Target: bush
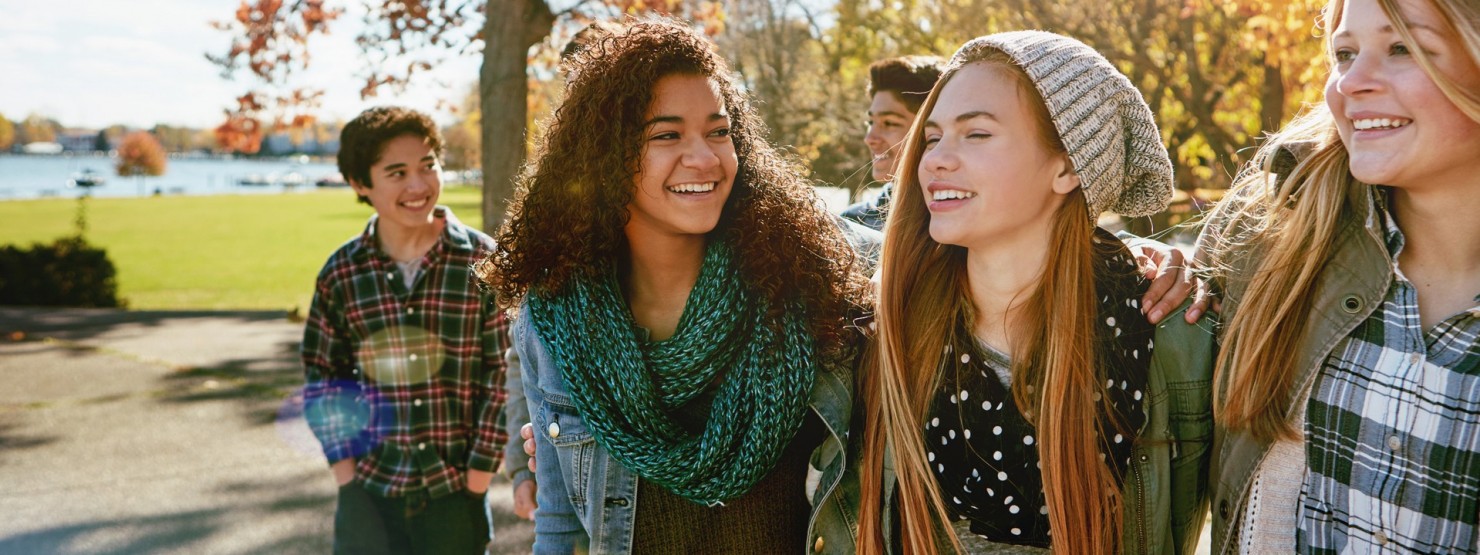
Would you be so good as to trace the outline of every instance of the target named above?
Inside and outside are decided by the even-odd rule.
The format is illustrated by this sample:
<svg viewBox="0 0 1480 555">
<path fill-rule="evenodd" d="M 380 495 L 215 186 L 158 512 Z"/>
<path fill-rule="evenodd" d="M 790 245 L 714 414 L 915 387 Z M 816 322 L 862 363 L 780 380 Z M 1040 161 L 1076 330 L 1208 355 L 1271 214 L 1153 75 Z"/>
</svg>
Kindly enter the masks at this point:
<svg viewBox="0 0 1480 555">
<path fill-rule="evenodd" d="M 92 307 L 122 307 L 117 295 L 116 268 L 103 249 L 88 244 L 82 235 L 59 239 L 51 244 L 34 244 L 28 248 L 8 245 L 0 247 L 0 305 Z"/>
</svg>

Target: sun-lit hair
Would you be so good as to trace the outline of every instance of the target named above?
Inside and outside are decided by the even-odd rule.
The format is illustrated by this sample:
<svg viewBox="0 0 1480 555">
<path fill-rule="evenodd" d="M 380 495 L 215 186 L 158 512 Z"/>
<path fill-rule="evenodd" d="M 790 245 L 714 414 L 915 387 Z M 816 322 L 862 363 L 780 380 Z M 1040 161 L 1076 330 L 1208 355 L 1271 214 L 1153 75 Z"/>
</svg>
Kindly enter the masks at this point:
<svg viewBox="0 0 1480 555">
<path fill-rule="evenodd" d="M 733 73 L 708 39 L 690 27 L 670 19 L 637 21 L 585 45 L 565 62 L 571 73 L 564 100 L 545 123 L 546 129 L 519 180 L 507 215 L 496 236 L 497 251 L 477 265 L 478 275 L 498 293 L 501 305 L 515 306 L 532 287 L 558 293 L 573 279 L 603 272 L 624 260 L 629 251 L 625 231 L 641 158 L 646 115 L 659 79 L 671 75 L 705 76 L 716 86 L 730 121 L 730 134 L 739 162 L 734 184 L 712 238 L 733 243 L 740 273 L 753 292 L 768 301 L 775 317 L 790 298 L 802 301 L 820 352 L 834 355 L 845 346 L 844 325 L 848 315 L 867 302 L 870 289 L 860 261 L 794 161 L 784 157 L 767 142 L 764 124 L 734 81 Z"/>
<path fill-rule="evenodd" d="M 1225 333 L 1216 371 L 1215 414 L 1221 424 L 1232 429 L 1247 429 L 1261 441 L 1299 437 L 1290 420 L 1294 383 L 1311 318 L 1317 285 L 1334 250 L 1341 216 L 1366 201 L 1369 189 L 1350 174 L 1348 154 L 1337 133 L 1336 123 L 1325 102 L 1313 106 L 1267 141 L 1235 180 L 1234 187 L 1210 218 L 1199 248 L 1213 261 L 1211 271 L 1223 278 L 1247 279 Z M 1462 0 L 1420 0 L 1430 2 L 1471 63 L 1480 68 L 1480 5 Z M 1411 53 L 1444 95 L 1471 119 L 1480 123 L 1480 91 L 1462 89 L 1452 76 L 1442 74 L 1422 48 L 1410 48 Z M 1396 0 L 1379 0 L 1379 4 L 1406 44 L 1417 44 Z M 1227 275 L 1227 265 L 1219 261 L 1261 253 L 1260 263 L 1244 277 Z M 1331 34 L 1342 18 L 1343 0 L 1332 0 L 1325 9 L 1323 18 L 1328 54 L 1331 50 Z M 1299 161 L 1284 153 L 1293 149 L 1308 152 Z"/>
<path fill-rule="evenodd" d="M 888 92 L 913 112 L 918 113 L 920 106 L 938 79 L 946 63 L 944 59 L 936 56 L 913 55 L 888 58 L 876 61 L 869 66 L 870 76 L 868 94 L 870 98 L 881 92 Z"/>
<path fill-rule="evenodd" d="M 933 554 L 946 544 L 961 550 L 924 451 L 923 422 L 939 383 L 947 345 L 966 343 L 961 324 L 975 322 L 974 307 L 968 291 L 965 248 L 937 243 L 929 236 L 929 212 L 919 183 L 918 166 L 924 152 L 924 118 L 917 118 L 903 149 L 894 211 L 886 224 L 876 319 L 878 334 L 861 373 L 859 396 L 865 413 L 858 553 L 882 554 L 885 495 L 882 476 L 888 444 L 897 481 L 900 544 L 908 554 Z M 1093 239 L 1094 224 L 1083 216 L 1088 210 L 1084 195 L 1077 188 L 1054 213 L 1048 258 L 1040 281 L 1021 307 L 1011 331 L 1012 395 L 1037 430 L 1043 484 L 1055 553 L 1112 553 L 1117 550 L 1122 516 L 1119 490 L 1113 473 L 1099 457 L 1098 432 L 1101 408 L 1092 397 L 1103 390 L 1102 365 L 1094 346 L 1093 320 L 1097 313 L 1093 264 L 1099 247 Z M 1031 108 L 1045 150 L 1066 153 L 1043 99 L 1026 74 L 1004 52 L 988 49 L 981 57 L 947 69 L 922 106 L 920 114 L 930 114 L 942 90 L 962 67 L 983 64 L 1016 82 L 1019 93 Z"/>
</svg>

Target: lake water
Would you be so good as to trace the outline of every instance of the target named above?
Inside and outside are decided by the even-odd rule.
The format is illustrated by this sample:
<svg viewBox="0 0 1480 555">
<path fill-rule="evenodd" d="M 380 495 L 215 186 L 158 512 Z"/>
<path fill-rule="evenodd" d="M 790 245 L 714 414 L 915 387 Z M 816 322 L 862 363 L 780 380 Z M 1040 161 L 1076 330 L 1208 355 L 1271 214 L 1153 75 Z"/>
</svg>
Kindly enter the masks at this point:
<svg viewBox="0 0 1480 555">
<path fill-rule="evenodd" d="M 190 158 L 170 159 L 164 176 L 142 178 L 116 176 L 115 158 L 82 154 L 49 156 L 0 154 L 0 201 L 56 197 L 75 197 L 89 192 L 94 196 L 120 197 L 152 195 L 156 193 L 168 195 L 254 194 L 279 193 L 313 189 L 316 180 L 339 173 L 333 162 L 311 161 L 304 163 L 288 159 L 266 160 L 244 159 L 210 159 Z M 839 188 L 818 187 L 819 195 L 832 211 L 837 212 L 848 204 L 848 191 Z M 104 179 L 104 184 L 89 188 L 71 187 L 68 181 L 88 168 Z M 295 173 L 304 181 L 299 185 L 284 185 L 284 177 Z M 272 184 L 249 186 L 240 184 L 244 180 L 267 181 Z M 451 171 L 444 174 L 444 184 L 456 181 Z"/>
<path fill-rule="evenodd" d="M 279 193 L 300 188 L 313 188 L 316 180 L 338 174 L 333 162 L 316 161 L 188 158 L 169 159 L 164 175 L 155 177 L 118 177 L 115 169 L 116 159 L 107 156 L 77 155 L 57 155 L 53 156 L 0 154 L 0 200 L 27 199 L 50 197 L 75 197 L 87 192 L 100 197 L 142 196 L 156 193 L 176 195 Z M 105 181 L 89 189 L 70 186 L 68 182 L 83 170 L 91 170 Z M 262 185 L 242 185 L 243 180 L 267 184 Z"/>
</svg>

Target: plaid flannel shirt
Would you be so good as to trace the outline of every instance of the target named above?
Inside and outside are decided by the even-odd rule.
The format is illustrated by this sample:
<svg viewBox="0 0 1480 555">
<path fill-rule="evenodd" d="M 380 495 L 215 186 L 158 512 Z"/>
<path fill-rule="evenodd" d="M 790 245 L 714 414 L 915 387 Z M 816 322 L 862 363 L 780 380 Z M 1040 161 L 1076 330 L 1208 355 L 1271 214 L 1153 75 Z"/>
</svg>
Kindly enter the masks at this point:
<svg viewBox="0 0 1480 555">
<path fill-rule="evenodd" d="M 357 459 L 355 476 L 373 493 L 392 498 L 420 489 L 435 497 L 464 489 L 466 469 L 492 471 L 500 464 L 506 437 L 501 412 L 505 401 L 503 352 L 509 347 L 507 322 L 488 294 L 480 290 L 469 266 L 494 248 L 491 237 L 459 223 L 447 208 L 437 207 L 447 223 L 443 236 L 422 260 L 422 270 L 409 291 L 396 263 L 378 245 L 373 215 L 363 233 L 336 250 L 319 274 L 301 349 L 306 372 L 305 416 L 330 463 L 352 457 Z"/>
<path fill-rule="evenodd" d="M 1480 412 L 1480 304 L 1447 319 L 1425 332 L 1421 326 L 1415 287 L 1398 271 L 1383 304 L 1330 352 L 1308 403 L 1306 433 L 1307 467 L 1297 509 L 1297 550 L 1302 553 L 1474 553 L 1477 548 L 1477 522 L 1480 518 Z M 1395 268 L 1404 239 L 1379 197 L 1374 217 L 1384 219 L 1387 245 Z"/>
</svg>

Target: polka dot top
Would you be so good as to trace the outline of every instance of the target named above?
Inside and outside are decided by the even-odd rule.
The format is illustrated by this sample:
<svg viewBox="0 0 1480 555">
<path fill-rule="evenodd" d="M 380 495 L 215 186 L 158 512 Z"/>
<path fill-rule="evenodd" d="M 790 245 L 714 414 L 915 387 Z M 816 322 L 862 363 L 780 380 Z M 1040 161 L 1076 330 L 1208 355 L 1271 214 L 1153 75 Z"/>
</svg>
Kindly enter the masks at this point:
<svg viewBox="0 0 1480 555">
<path fill-rule="evenodd" d="M 1048 509 L 1044 503 L 1036 430 L 1017 407 L 1011 392 L 1010 357 L 972 338 L 969 333 L 960 333 L 966 345 L 947 345 L 944 374 L 925 422 L 926 454 L 948 510 L 956 520 L 969 520 L 969 530 L 993 542 L 1044 547 L 1050 547 Z M 1139 312 L 1139 298 L 1146 285 L 1140 278 L 1113 280 L 1127 283 L 1099 284 L 1098 291 L 1117 290 L 1125 293 L 1101 295 L 1099 340 L 1108 347 L 1101 351 L 1105 391 L 1095 396 L 1110 402 L 1102 407 L 1102 427 L 1108 437 L 1101 437 L 1101 454 L 1118 480 L 1122 480 L 1132 452 L 1133 434 L 1145 424 L 1145 386 L 1154 329 Z M 1133 271 L 1135 262 L 1114 257 L 1107 260 L 1107 266 L 1128 264 Z"/>
</svg>

